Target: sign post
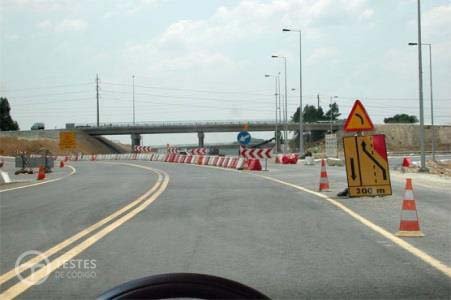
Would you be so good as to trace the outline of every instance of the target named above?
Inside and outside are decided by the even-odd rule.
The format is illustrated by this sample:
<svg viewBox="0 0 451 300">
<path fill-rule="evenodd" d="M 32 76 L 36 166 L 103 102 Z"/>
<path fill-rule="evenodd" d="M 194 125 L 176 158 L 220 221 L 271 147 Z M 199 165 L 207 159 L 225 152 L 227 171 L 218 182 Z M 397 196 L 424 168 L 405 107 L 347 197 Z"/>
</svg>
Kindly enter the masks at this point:
<svg viewBox="0 0 451 300">
<path fill-rule="evenodd" d="M 373 130 L 374 126 L 362 103 L 357 99 L 344 125 L 344 130 L 348 132 L 357 132 L 355 136 L 343 137 L 343 144 L 348 185 L 348 189 L 350 197 L 379 196 L 384 196 L 392 194 L 386 146 L 385 139 L 385 135 L 379 134 L 363 136 L 361 132 Z"/>
</svg>

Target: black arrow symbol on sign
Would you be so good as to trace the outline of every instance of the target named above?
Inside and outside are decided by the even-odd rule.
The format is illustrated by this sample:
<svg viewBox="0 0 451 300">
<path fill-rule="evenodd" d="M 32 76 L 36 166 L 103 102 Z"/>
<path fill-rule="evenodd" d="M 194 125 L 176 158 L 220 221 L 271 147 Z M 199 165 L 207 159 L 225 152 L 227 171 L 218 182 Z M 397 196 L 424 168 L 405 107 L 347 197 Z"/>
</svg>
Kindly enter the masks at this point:
<svg viewBox="0 0 451 300">
<path fill-rule="evenodd" d="M 356 116 L 360 119 L 362 126 L 364 124 L 364 120 L 362 116 L 358 113 L 356 113 L 355 116 Z"/>
<path fill-rule="evenodd" d="M 364 153 L 380 168 L 382 172 L 383 178 L 385 181 L 387 178 L 386 171 L 384 167 L 368 152 L 366 148 L 366 144 L 365 141 L 362 141 L 361 145 Z"/>
<path fill-rule="evenodd" d="M 355 170 L 354 162 L 354 158 L 350 158 L 351 172 L 351 177 L 354 181 L 356 179 Z"/>
</svg>

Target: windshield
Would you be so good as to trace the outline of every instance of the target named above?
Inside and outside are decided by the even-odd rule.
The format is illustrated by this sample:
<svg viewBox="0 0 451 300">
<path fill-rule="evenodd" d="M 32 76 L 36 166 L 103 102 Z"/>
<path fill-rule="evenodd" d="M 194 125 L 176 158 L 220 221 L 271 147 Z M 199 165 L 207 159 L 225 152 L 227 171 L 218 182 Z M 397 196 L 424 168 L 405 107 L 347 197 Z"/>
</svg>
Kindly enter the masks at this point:
<svg viewBox="0 0 451 300">
<path fill-rule="evenodd" d="M 4 0 L 0 3 L 1 42 L 0 47 L 0 299 L 109 299 L 130 298 L 411 299 L 449 299 L 451 292 L 451 91 L 450 87 L 451 5 L 450 1 L 419 1 L 236 0 L 220 1 L 143 0 L 132 1 Z"/>
</svg>

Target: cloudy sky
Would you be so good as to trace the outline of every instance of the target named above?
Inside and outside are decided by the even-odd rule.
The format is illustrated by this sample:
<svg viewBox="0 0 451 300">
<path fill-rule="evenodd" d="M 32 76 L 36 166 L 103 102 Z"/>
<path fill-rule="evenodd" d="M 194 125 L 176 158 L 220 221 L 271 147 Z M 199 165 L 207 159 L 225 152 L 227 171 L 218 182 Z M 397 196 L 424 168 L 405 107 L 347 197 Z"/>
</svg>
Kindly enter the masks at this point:
<svg viewBox="0 0 451 300">
<path fill-rule="evenodd" d="M 61 127 L 67 122 L 86 123 L 95 122 L 95 79 L 97 72 L 100 78 L 101 122 L 130 122 L 132 118 L 132 75 L 135 75 L 136 121 L 223 120 L 249 120 L 274 118 L 274 79 L 264 77 L 265 73 L 274 74 L 283 71 L 282 60 L 271 58 L 272 53 L 288 57 L 289 115 L 295 111 L 299 98 L 299 34 L 281 32 L 284 27 L 303 30 L 303 95 L 305 104 L 316 104 L 318 93 L 321 105 L 327 106 L 331 96 L 336 96 L 341 112 L 346 115 L 355 99 L 362 99 L 375 123 L 381 123 L 383 118 L 398 113 L 418 114 L 417 49 L 407 43 L 416 40 L 416 0 L 266 0 L 134 0 L 86 1 L 64 0 L 0 0 L 1 43 L 0 48 L 0 96 L 7 96 L 12 106 L 12 114 L 23 130 L 42 120 L 48 128 Z M 423 42 L 433 44 L 434 88 L 436 123 L 451 124 L 451 0 L 422 1 Z M 196 134 L 145 137 L 145 144 L 184 143 L 196 142 Z M 429 102 L 429 69 L 428 52 L 425 46 L 424 55 L 425 122 L 430 123 Z M 207 142 L 231 141 L 236 134 L 209 135 L 205 138 Z M 257 138 L 268 135 L 256 133 Z"/>
</svg>

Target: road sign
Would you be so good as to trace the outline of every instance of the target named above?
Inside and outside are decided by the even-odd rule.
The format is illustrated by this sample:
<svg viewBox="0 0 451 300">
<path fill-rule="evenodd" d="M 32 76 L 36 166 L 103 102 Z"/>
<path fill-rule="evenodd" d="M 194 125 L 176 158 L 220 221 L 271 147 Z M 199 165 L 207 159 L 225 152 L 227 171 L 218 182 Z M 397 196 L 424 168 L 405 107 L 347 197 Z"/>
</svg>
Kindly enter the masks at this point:
<svg viewBox="0 0 451 300">
<path fill-rule="evenodd" d="M 369 131 L 374 129 L 374 126 L 369 116 L 360 100 L 356 100 L 350 113 L 348 116 L 344 125 L 344 130 L 349 132 L 350 131 Z"/>
<path fill-rule="evenodd" d="M 62 150 L 70 150 L 75 149 L 77 145 L 76 140 L 76 133 L 71 131 L 61 131 L 59 134 L 59 148 Z"/>
<path fill-rule="evenodd" d="M 252 148 L 248 149 L 244 147 L 240 147 L 240 155 L 241 157 L 259 159 L 270 159 L 272 156 L 272 148 Z"/>
<path fill-rule="evenodd" d="M 336 158 L 338 155 L 337 142 L 337 138 L 336 134 L 326 134 L 325 137 L 325 148 L 326 156 L 328 157 L 332 157 Z"/>
<path fill-rule="evenodd" d="M 241 131 L 238 135 L 237 137 L 237 141 L 242 145 L 247 145 L 249 144 L 251 140 L 251 136 L 249 132 L 245 131 Z"/>
<path fill-rule="evenodd" d="M 343 142 L 345 158 L 349 194 L 351 197 L 374 196 L 383 196 L 392 194 L 385 140 L 385 135 L 379 134 L 377 135 L 344 137 Z"/>
<path fill-rule="evenodd" d="M 203 155 L 207 154 L 207 148 L 195 148 L 191 150 L 191 153 L 194 155 Z"/>
</svg>

